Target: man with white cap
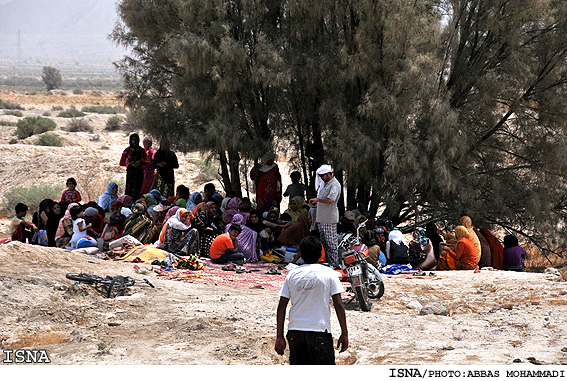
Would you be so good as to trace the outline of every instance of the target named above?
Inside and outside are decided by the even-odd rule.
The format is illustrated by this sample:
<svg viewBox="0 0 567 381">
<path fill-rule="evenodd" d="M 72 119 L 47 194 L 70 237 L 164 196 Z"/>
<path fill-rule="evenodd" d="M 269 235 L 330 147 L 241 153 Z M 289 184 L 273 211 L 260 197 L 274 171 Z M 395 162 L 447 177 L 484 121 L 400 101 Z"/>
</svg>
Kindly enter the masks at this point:
<svg viewBox="0 0 567 381">
<path fill-rule="evenodd" d="M 325 249 L 326 258 L 328 263 L 335 268 L 339 268 L 338 246 L 337 223 L 339 222 L 338 201 L 341 191 L 341 186 L 337 179 L 333 176 L 333 171 L 331 165 L 322 165 L 316 172 L 315 185 L 317 189 L 317 197 L 309 200 L 309 204 L 317 206 L 316 220 L 321 240 Z"/>
</svg>

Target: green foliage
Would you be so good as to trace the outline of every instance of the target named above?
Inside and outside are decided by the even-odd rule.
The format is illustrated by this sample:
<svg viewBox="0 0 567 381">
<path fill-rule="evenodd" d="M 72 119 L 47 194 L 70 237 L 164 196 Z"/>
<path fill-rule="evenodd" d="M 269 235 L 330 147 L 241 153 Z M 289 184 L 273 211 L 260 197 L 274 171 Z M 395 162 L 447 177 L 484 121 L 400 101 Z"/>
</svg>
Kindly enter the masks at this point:
<svg viewBox="0 0 567 381">
<path fill-rule="evenodd" d="M 69 122 L 66 127 L 66 130 L 70 132 L 93 132 L 93 128 L 87 120 L 83 118 L 72 118 Z"/>
<path fill-rule="evenodd" d="M 113 115 L 107 119 L 105 129 L 111 131 L 116 131 L 121 129 L 124 122 L 124 120 L 121 116 Z"/>
<path fill-rule="evenodd" d="M 20 186 L 12 188 L 3 194 L 3 198 L 2 207 L 5 214 L 10 216 L 14 214 L 15 205 L 19 202 L 26 204 L 29 208 L 29 213 L 32 213 L 37 210 L 39 204 L 43 199 L 48 198 L 58 200 L 61 196 L 62 189 L 61 185 L 33 185 L 35 186 L 25 187 Z"/>
<path fill-rule="evenodd" d="M 68 118 L 75 118 L 82 117 L 86 115 L 85 113 L 74 108 L 71 108 L 60 112 L 57 116 L 59 117 Z"/>
<path fill-rule="evenodd" d="M 4 112 L 5 115 L 10 115 L 18 117 L 23 117 L 23 113 L 21 111 L 17 110 L 9 110 Z"/>
<path fill-rule="evenodd" d="M 44 82 L 48 91 L 62 87 L 62 78 L 61 74 L 59 70 L 53 67 L 49 66 L 44 66 L 43 69 L 42 81 Z"/>
<path fill-rule="evenodd" d="M 15 134 L 20 139 L 24 139 L 31 136 L 35 134 L 39 134 L 56 129 L 56 124 L 53 120 L 39 116 L 35 117 L 26 117 L 18 121 L 16 125 L 17 127 Z"/>
<path fill-rule="evenodd" d="M 98 105 L 93 105 L 89 106 L 82 107 L 82 111 L 85 112 L 104 114 L 114 114 L 125 113 L 126 111 L 124 107 L 120 106 Z"/>
<path fill-rule="evenodd" d="M 22 110 L 24 110 L 24 108 L 18 104 L 8 101 L 3 101 L 1 98 L 0 101 L 0 109 Z"/>
<path fill-rule="evenodd" d="M 43 133 L 45 134 L 40 135 L 40 137 L 34 141 L 34 145 L 43 146 L 52 146 L 59 147 L 63 146 L 63 143 L 60 137 L 56 135 L 48 133 Z"/>
<path fill-rule="evenodd" d="M 13 122 L 5 120 L 0 119 L 0 126 L 16 126 L 16 122 Z"/>
</svg>

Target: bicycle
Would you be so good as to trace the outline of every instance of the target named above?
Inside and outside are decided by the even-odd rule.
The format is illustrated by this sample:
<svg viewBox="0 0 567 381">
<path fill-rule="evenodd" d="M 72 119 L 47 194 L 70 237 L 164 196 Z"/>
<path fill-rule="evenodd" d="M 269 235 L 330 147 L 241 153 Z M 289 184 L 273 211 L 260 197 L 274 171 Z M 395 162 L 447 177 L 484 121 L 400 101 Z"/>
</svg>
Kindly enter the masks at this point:
<svg viewBox="0 0 567 381">
<path fill-rule="evenodd" d="M 92 274 L 82 273 L 67 273 L 66 278 L 77 282 L 73 284 L 85 284 L 94 285 L 96 289 L 100 285 L 106 289 L 106 294 L 107 298 L 114 298 L 122 295 L 127 288 L 135 285 L 136 284 L 144 283 L 148 285 L 152 288 L 156 287 L 146 279 L 141 280 L 133 278 L 129 276 L 125 276 L 118 275 L 113 277 L 109 276 L 105 278 Z"/>
</svg>

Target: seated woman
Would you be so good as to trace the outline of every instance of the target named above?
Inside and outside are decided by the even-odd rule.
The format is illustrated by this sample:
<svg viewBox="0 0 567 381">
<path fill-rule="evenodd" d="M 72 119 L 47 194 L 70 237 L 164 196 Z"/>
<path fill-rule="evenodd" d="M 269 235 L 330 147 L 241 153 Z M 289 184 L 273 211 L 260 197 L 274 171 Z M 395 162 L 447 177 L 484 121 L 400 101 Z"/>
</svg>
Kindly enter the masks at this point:
<svg viewBox="0 0 567 381">
<path fill-rule="evenodd" d="M 385 253 L 387 260 L 387 264 L 407 264 L 410 262 L 409 257 L 409 248 L 407 244 L 404 236 L 402 232 L 397 229 L 393 229 L 388 236 L 388 240 L 386 243 L 386 249 Z"/>
<path fill-rule="evenodd" d="M 176 205 L 180 207 L 181 208 L 186 208 L 190 195 L 190 191 L 189 190 L 185 185 L 182 184 L 177 187 L 176 192 Z"/>
<path fill-rule="evenodd" d="M 97 204 L 103 208 L 105 212 L 109 212 L 111 207 L 112 203 L 118 199 L 118 185 L 114 182 L 110 182 L 107 186 L 105 193 L 104 193 L 98 197 Z"/>
<path fill-rule="evenodd" d="M 238 244 L 238 239 L 241 229 L 240 225 L 236 224 L 232 224 L 227 232 L 216 237 L 213 242 L 210 249 L 210 257 L 213 263 L 222 264 L 231 262 L 239 265 L 243 265 L 245 261 L 244 254 L 238 252 L 237 248 Z"/>
<path fill-rule="evenodd" d="M 414 268 L 418 268 L 425 271 L 434 269 L 437 262 L 431 241 L 426 237 L 424 228 L 418 227 L 413 233 L 413 239 L 410 243 L 409 248 L 410 263 Z"/>
<path fill-rule="evenodd" d="M 48 246 L 52 247 L 56 246 L 55 236 L 60 222 L 64 215 L 64 211 L 62 210 L 59 202 L 54 202 L 51 206 L 51 210 L 48 216 L 46 227 L 46 231 L 48 239 Z"/>
<path fill-rule="evenodd" d="M 378 268 L 385 266 L 387 262 L 385 254 L 382 251 L 378 243 L 378 239 L 376 234 L 374 230 L 368 229 L 363 233 L 362 241 L 368 248 L 367 262 Z"/>
<path fill-rule="evenodd" d="M 292 222 L 295 223 L 305 210 L 301 207 L 303 207 L 304 201 L 302 197 L 300 196 L 296 196 L 290 201 L 288 209 L 286 209 L 284 213 L 286 213 L 291 216 Z"/>
<path fill-rule="evenodd" d="M 238 243 L 237 247 L 238 251 L 243 254 L 247 262 L 258 262 L 257 247 L 257 233 L 251 229 L 245 226 L 244 217 L 240 214 L 235 214 L 230 224 L 226 227 L 227 233 L 231 226 L 236 225 L 240 226 L 240 233 L 238 236 Z"/>
<path fill-rule="evenodd" d="M 131 215 L 127 218 L 125 223 L 123 235 L 129 235 L 135 238 L 143 244 L 147 243 L 153 227 L 153 222 L 149 216 L 144 205 L 138 202 L 134 207 Z"/>
<path fill-rule="evenodd" d="M 196 206 L 202 202 L 204 201 L 200 192 L 192 192 L 186 204 L 185 208 L 190 211 L 192 211 Z"/>
<path fill-rule="evenodd" d="M 193 213 L 184 208 L 179 208 L 173 217 L 169 218 L 162 231 L 163 236 L 160 236 L 160 240 L 163 242 L 160 248 L 174 254 L 181 256 L 186 256 L 194 253 L 198 234 L 196 229 L 191 227 L 191 218 L 193 217 Z"/>
<path fill-rule="evenodd" d="M 527 254 L 523 248 L 519 244 L 517 238 L 513 235 L 506 235 L 504 238 L 503 261 L 503 270 L 512 271 L 518 271 L 520 272 L 525 271 L 525 259 Z"/>
<path fill-rule="evenodd" d="M 125 217 L 129 217 L 132 212 L 132 206 L 134 202 L 133 201 L 132 197 L 128 195 L 125 195 L 118 198 L 117 201 L 119 201 L 122 206 L 121 207 L 121 212 Z"/>
<path fill-rule="evenodd" d="M 98 210 L 93 207 L 87 207 L 84 211 L 84 218 L 87 223 L 91 225 L 92 230 L 98 234 L 98 235 L 102 234 L 103 228 L 104 230 L 103 216 L 100 215 Z"/>
<path fill-rule="evenodd" d="M 437 266 L 438 270 L 473 270 L 477 268 L 476 255 L 474 244 L 468 237 L 468 231 L 464 226 L 458 225 L 455 230 L 455 234 L 457 241 L 453 250 L 450 244 L 443 243 L 441 244 L 443 249 L 440 255 Z"/>
<path fill-rule="evenodd" d="M 472 222 L 471 218 L 467 216 L 463 216 L 460 220 L 459 225 L 463 226 L 467 229 L 468 233 L 468 238 L 472 241 L 475 248 L 475 252 L 477 257 L 477 265 L 481 261 L 482 253 L 482 247 L 479 239 L 473 228 Z"/>
<path fill-rule="evenodd" d="M 287 228 L 283 229 L 277 240 L 282 245 L 288 247 L 294 248 L 298 248 L 300 243 L 303 238 L 309 235 L 310 231 L 311 222 L 309 218 L 309 212 L 301 208 L 304 212 L 298 217 L 297 221 Z"/>
<path fill-rule="evenodd" d="M 227 224 L 231 222 L 235 214 L 239 214 L 240 212 L 239 208 L 242 202 L 242 200 L 238 197 L 233 197 L 228 203 L 225 210 L 224 215 L 223 221 Z M 247 221 L 248 217 L 248 213 L 245 217 L 245 221 Z"/>
<path fill-rule="evenodd" d="M 199 234 L 199 248 L 198 252 L 200 257 L 209 257 L 209 252 L 211 244 L 217 236 L 223 233 L 223 230 L 219 230 L 218 226 L 215 223 L 215 218 L 220 218 L 219 216 L 215 216 L 211 210 L 203 210 L 194 217 L 191 222 L 191 226 L 195 227 Z M 215 205 L 217 203 L 210 202 Z"/>
<path fill-rule="evenodd" d="M 250 200 L 248 197 L 244 197 L 241 199 L 241 203 L 239 206 L 239 212 L 244 216 L 245 214 L 249 214 L 252 210 L 252 205 Z"/>
<path fill-rule="evenodd" d="M 126 220 L 126 218 L 121 212 L 122 205 L 120 201 L 114 201 L 111 206 L 110 211 L 110 215 L 106 221 L 105 220 L 106 224 L 101 235 L 104 241 L 108 243 L 109 242 L 119 238 L 122 236 Z"/>
<path fill-rule="evenodd" d="M 280 217 L 277 209 L 271 209 L 267 214 L 266 218 L 263 222 L 264 226 L 264 230 L 260 233 L 261 241 L 261 247 L 265 254 L 270 249 L 276 247 L 280 241 L 277 241 L 282 231 L 286 228 L 292 225 L 292 221 L 284 221 L 279 219 Z"/>
<path fill-rule="evenodd" d="M 55 234 L 55 243 L 56 247 L 60 248 L 64 248 L 68 246 L 70 242 L 73 235 L 73 221 L 71 217 L 70 210 L 74 207 L 80 205 L 77 203 L 70 203 L 67 208 L 64 214 L 63 218 L 61 218 Z"/>
</svg>

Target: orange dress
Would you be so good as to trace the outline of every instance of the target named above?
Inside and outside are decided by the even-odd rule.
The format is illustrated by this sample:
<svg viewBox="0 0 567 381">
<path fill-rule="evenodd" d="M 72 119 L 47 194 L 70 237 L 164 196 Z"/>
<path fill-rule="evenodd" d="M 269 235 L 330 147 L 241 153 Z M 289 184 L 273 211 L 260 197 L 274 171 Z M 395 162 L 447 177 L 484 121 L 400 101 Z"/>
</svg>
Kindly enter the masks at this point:
<svg viewBox="0 0 567 381">
<path fill-rule="evenodd" d="M 475 245 L 472 240 L 468 238 L 462 238 L 457 243 L 455 247 L 455 251 L 448 249 L 444 250 L 440 255 L 437 266 L 439 270 L 474 270 L 477 266 Z"/>
</svg>

